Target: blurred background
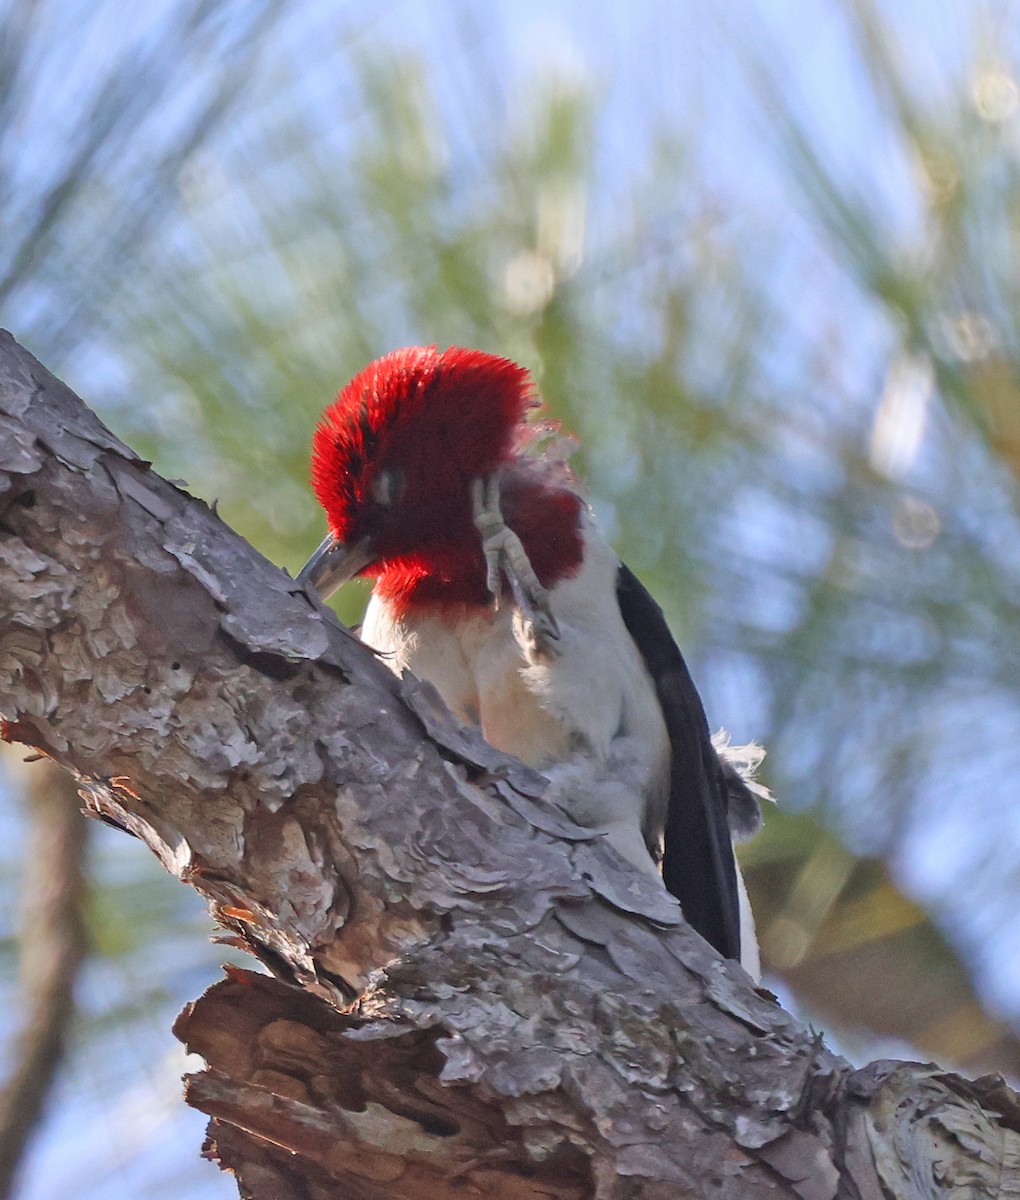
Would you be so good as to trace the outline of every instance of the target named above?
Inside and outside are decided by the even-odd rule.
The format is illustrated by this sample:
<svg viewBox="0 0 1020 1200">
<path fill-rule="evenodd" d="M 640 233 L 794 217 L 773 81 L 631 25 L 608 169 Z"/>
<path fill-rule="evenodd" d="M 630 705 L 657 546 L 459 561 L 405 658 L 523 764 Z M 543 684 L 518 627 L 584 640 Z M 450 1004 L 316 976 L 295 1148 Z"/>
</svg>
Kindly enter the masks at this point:
<svg viewBox="0 0 1020 1200">
<path fill-rule="evenodd" d="M 367 360 L 404 343 L 468 344 L 515 358 L 533 370 L 550 409 L 581 442 L 575 461 L 613 543 L 661 601 L 699 682 L 712 724 L 768 746 L 764 776 L 781 803 L 742 855 L 757 910 L 769 986 L 856 1063 L 887 1054 L 1020 1075 L 1020 649 L 1020 270 L 1020 21 L 1010 0 L 739 0 L 715 5 L 647 0 L 216 0 L 0 0 L 0 322 L 84 397 L 119 436 L 206 500 L 272 560 L 294 572 L 325 531 L 307 484 L 307 447 L 319 411 Z M 205 1122 L 179 1101 L 184 1058 L 168 1028 L 180 1007 L 216 979 L 223 958 L 201 904 L 129 839 L 98 826 L 46 842 L 75 801 L 57 781 L 11 752 L 0 760 L 0 1089 L 0 1197 L 233 1197 L 236 1187 L 197 1157 Z M 365 598 L 355 588 L 341 606 L 350 621 Z"/>
</svg>

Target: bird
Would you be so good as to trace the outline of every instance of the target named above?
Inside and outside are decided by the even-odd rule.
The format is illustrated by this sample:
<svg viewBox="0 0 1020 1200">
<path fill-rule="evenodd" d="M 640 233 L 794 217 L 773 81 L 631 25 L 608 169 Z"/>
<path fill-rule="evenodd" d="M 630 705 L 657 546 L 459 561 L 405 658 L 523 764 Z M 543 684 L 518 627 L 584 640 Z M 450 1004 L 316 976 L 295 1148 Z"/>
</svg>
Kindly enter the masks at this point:
<svg viewBox="0 0 1020 1200">
<path fill-rule="evenodd" d="M 598 831 L 625 861 L 660 882 L 679 902 L 686 921 L 724 957 L 737 960 L 756 981 L 761 971 L 752 915 L 732 843 L 760 826 L 760 800 L 769 794 L 753 775 L 764 752 L 756 745 L 731 747 L 724 732 L 712 737 L 701 699 L 659 605 L 603 538 L 568 458 L 571 448 L 543 413 L 530 372 L 509 359 L 473 348 L 420 346 L 393 350 L 358 372 L 323 413 L 312 438 L 311 485 L 326 515 L 328 533 L 296 578 L 324 600 L 355 575 L 374 581 L 359 635 L 397 673 L 409 672 L 433 685 L 458 721 L 478 727 L 486 741 L 540 771 L 550 781 L 545 796 L 581 825 Z"/>
</svg>

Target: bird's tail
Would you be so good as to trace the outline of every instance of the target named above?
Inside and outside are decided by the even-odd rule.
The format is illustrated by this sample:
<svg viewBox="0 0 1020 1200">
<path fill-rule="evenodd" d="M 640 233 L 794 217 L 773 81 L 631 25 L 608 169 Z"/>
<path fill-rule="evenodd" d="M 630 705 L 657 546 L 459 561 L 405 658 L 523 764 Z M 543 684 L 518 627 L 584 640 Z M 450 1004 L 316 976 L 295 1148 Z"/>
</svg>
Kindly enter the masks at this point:
<svg viewBox="0 0 1020 1200">
<path fill-rule="evenodd" d="M 720 762 L 727 789 L 728 803 L 728 820 L 732 835 L 737 840 L 746 840 L 759 830 L 762 824 L 761 801 L 775 802 L 769 789 L 755 779 L 755 774 L 765 756 L 765 749 L 755 741 L 741 746 L 731 746 L 728 732 L 722 729 L 712 736 L 712 743 Z"/>
</svg>

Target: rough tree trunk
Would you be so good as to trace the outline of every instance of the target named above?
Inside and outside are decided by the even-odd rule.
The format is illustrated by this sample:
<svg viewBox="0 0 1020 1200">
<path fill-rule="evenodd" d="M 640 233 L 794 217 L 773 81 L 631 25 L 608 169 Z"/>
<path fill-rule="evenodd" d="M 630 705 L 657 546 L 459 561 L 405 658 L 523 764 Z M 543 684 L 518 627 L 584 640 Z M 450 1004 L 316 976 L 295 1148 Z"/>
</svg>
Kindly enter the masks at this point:
<svg viewBox="0 0 1020 1200">
<path fill-rule="evenodd" d="M 0 762 L 22 776 L 22 800 L 28 826 L 20 892 L 20 950 L 18 994 L 13 1009 L 20 1027 L 6 1048 L 5 1076 L 0 1087 L 0 1200 L 16 1195 L 23 1161 L 41 1119 L 67 1047 L 74 1012 L 74 985 L 88 949 L 83 906 L 86 898 L 86 827 L 79 814 L 80 806 L 71 777 L 49 762 L 27 767 L 16 761 L 17 749 L 0 744 Z"/>
<path fill-rule="evenodd" d="M 195 500 L 158 476 L 7 335 L 0 335 L 0 705 L 6 736 L 48 754 L 77 775 L 88 809 L 145 840 L 166 867 L 205 895 L 217 920 L 272 973 L 235 971 L 182 1014 L 176 1032 L 209 1066 L 187 1082 L 187 1100 L 211 1116 L 209 1154 L 237 1173 L 241 1194 L 267 1200 L 307 1197 L 605 1197 L 851 1198 L 1020 1196 L 1020 1109 L 1000 1080 L 969 1082 L 933 1067 L 883 1061 L 856 1072 L 686 928 L 672 899 L 541 802 L 541 779 L 451 723 L 428 687 L 397 681 L 323 609 Z"/>
</svg>

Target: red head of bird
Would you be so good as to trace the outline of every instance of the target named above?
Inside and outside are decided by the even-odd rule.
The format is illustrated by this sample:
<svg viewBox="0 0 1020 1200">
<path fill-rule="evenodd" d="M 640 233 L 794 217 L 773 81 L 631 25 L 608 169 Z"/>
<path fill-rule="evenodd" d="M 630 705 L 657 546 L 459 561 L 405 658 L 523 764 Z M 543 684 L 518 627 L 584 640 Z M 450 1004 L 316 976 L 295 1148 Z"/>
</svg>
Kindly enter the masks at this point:
<svg viewBox="0 0 1020 1200">
<path fill-rule="evenodd" d="M 327 517 L 330 533 L 299 578 L 327 594 L 356 573 L 376 577 L 376 588 L 401 607 L 414 603 L 490 604 L 481 543 L 471 515 L 472 482 L 499 473 L 505 520 L 520 537 L 538 576 L 546 586 L 577 569 L 581 555 L 580 522 L 581 502 L 561 462 L 546 462 L 527 451 L 530 414 L 539 404 L 528 371 L 508 360 L 473 349 L 418 347 L 394 351 L 359 371 L 324 413 L 312 441 L 312 484 Z"/>
</svg>

